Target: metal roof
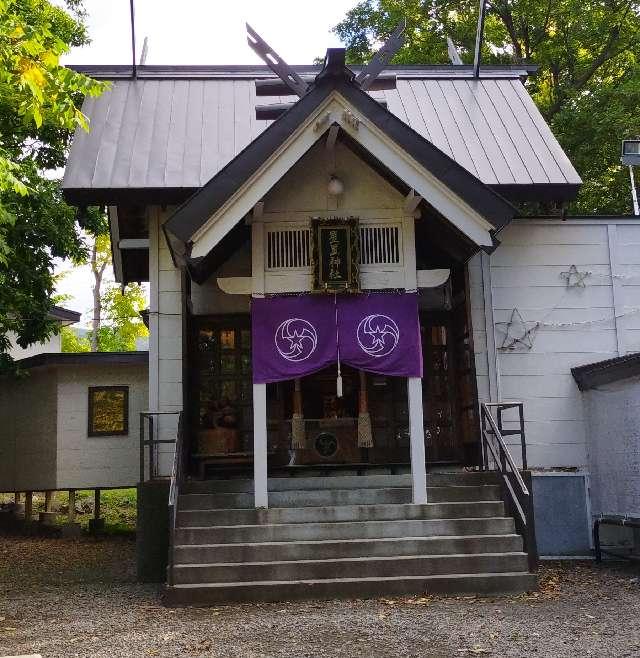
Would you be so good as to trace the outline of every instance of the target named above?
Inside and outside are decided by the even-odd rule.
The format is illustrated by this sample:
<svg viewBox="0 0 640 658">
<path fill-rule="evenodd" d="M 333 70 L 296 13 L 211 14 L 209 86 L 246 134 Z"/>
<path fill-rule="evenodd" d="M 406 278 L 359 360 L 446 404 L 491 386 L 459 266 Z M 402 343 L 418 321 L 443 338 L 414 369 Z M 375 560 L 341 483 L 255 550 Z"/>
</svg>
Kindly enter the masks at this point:
<svg viewBox="0 0 640 658">
<path fill-rule="evenodd" d="M 136 80 L 125 76 L 127 67 L 76 67 L 96 77 L 113 78 L 111 91 L 85 101 L 83 110 L 90 119 L 91 131 L 77 130 L 62 184 L 71 202 L 115 202 L 114 190 L 182 191 L 189 192 L 201 187 L 273 122 L 255 119 L 255 79 L 273 77 L 265 67 L 143 67 Z M 472 79 L 466 67 L 392 67 L 386 71 L 398 75 L 397 89 L 370 93 L 375 99 L 385 100 L 391 112 L 482 181 L 509 197 L 521 190 L 520 198 L 543 199 L 548 189 L 556 200 L 573 198 L 581 180 L 520 81 L 527 69 L 510 67 L 484 70 L 480 79 Z M 260 97 L 259 104 L 291 102 L 297 97 Z M 314 67 L 297 67 L 299 71 L 314 72 Z"/>
</svg>

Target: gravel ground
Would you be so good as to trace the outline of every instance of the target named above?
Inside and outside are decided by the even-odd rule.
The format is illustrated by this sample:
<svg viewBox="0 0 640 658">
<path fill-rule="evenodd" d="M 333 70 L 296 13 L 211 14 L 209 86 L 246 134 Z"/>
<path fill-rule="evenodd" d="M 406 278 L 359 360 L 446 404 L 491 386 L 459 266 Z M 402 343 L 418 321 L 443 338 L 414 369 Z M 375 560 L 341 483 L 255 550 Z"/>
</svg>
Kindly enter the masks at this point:
<svg viewBox="0 0 640 658">
<path fill-rule="evenodd" d="M 40 653 L 45 658 L 68 657 L 216 656 L 249 658 L 261 656 L 330 657 L 418 656 L 422 658 L 486 655 L 505 657 L 605 657 L 640 656 L 640 571 L 636 565 L 617 565 L 600 568 L 591 563 L 546 563 L 540 571 L 541 591 L 531 595 L 487 599 L 418 597 L 370 600 L 239 605 L 202 609 L 166 609 L 159 604 L 158 587 L 134 583 L 134 544 L 131 540 L 113 539 L 73 541 L 0 537 L 0 655 Z"/>
</svg>

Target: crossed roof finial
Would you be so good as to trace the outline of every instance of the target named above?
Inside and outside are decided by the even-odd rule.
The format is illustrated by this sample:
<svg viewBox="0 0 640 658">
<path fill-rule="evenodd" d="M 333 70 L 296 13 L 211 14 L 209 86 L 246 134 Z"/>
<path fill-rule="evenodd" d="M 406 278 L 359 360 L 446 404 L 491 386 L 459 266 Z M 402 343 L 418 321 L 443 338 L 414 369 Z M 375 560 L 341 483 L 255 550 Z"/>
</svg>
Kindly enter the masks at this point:
<svg viewBox="0 0 640 658">
<path fill-rule="evenodd" d="M 403 33 L 406 27 L 406 21 L 404 18 L 396 27 L 387 40 L 371 59 L 369 63 L 355 76 L 346 66 L 344 62 L 344 49 L 328 49 L 323 69 L 315 79 L 320 79 L 333 75 L 343 75 L 349 70 L 349 79 L 363 90 L 369 90 L 385 67 L 401 47 L 404 41 Z M 249 45 L 261 58 L 267 65 L 293 93 L 300 97 L 304 96 L 312 86 L 313 82 L 308 83 L 272 49 L 260 35 L 247 23 L 247 40 Z"/>
</svg>

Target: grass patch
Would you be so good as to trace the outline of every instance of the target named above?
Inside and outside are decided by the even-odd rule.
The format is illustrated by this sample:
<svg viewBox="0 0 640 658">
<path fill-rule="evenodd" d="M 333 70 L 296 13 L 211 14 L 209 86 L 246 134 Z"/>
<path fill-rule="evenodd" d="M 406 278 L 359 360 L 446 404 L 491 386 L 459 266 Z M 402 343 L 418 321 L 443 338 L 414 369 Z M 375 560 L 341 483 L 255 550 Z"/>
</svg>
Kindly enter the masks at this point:
<svg viewBox="0 0 640 658">
<path fill-rule="evenodd" d="M 137 516 L 137 491 L 134 487 L 125 489 L 119 489 L 101 490 L 101 516 L 105 521 L 105 532 L 109 534 L 130 534 L 135 532 Z M 94 510 L 94 490 L 76 490 L 76 522 L 81 524 L 84 529 L 88 529 L 89 520 L 93 518 Z M 54 492 L 53 497 L 52 509 L 60 515 L 60 522 L 64 522 L 68 511 L 68 494 L 64 492 Z M 44 493 L 34 491 L 33 500 L 33 512 L 36 519 L 39 512 L 44 511 L 45 501 Z M 12 502 L 14 498 L 13 494 L 0 494 L 0 504 Z"/>
</svg>

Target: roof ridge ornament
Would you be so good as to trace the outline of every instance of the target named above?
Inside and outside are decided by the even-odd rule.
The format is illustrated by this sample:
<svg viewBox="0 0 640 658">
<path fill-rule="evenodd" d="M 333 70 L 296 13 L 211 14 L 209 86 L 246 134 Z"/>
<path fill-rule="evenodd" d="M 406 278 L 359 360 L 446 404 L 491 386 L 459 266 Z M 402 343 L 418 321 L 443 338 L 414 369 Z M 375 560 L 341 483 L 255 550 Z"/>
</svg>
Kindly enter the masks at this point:
<svg viewBox="0 0 640 658">
<path fill-rule="evenodd" d="M 402 46 L 404 43 L 404 32 L 406 28 L 406 19 L 403 17 L 384 44 L 376 53 L 365 67 L 355 78 L 355 82 L 359 85 L 362 90 L 366 91 Z"/>
<path fill-rule="evenodd" d="M 268 45 L 248 23 L 246 23 L 247 35 L 247 41 L 249 45 L 261 58 L 269 67 L 285 84 L 291 90 L 300 97 L 304 96 L 308 92 L 309 87 L 305 81 Z"/>
</svg>

